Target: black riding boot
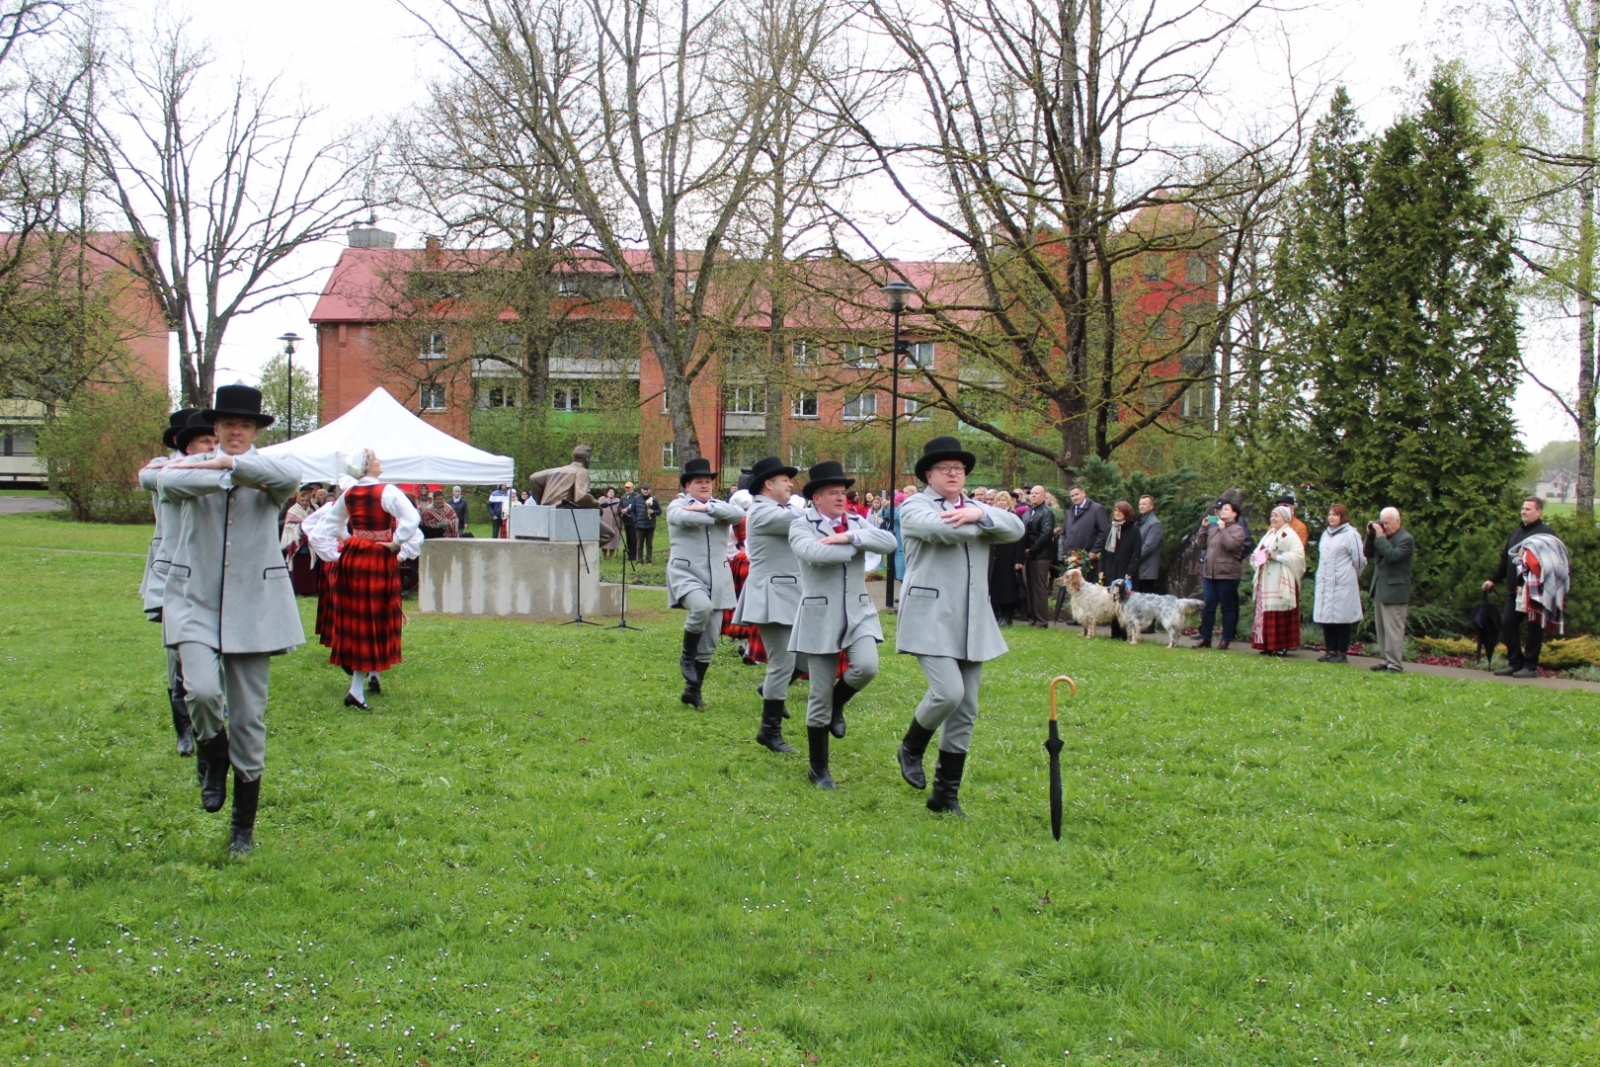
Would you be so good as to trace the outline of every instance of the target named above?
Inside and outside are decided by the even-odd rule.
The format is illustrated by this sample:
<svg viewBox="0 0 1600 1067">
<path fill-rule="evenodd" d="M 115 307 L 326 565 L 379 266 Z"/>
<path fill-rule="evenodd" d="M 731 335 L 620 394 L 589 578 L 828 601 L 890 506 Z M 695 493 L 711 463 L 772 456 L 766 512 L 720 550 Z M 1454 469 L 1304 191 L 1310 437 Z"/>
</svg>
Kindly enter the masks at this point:
<svg viewBox="0 0 1600 1067">
<path fill-rule="evenodd" d="M 193 755 L 195 750 L 191 717 L 188 711 L 185 699 L 180 690 L 169 689 L 169 701 L 176 738 L 176 751 L 179 756 L 186 757 Z"/>
<path fill-rule="evenodd" d="M 782 734 L 782 723 L 785 701 L 775 700 L 764 700 L 761 728 L 756 736 L 757 741 L 776 753 L 792 753 L 797 751 L 787 743 Z"/>
<path fill-rule="evenodd" d="M 846 736 L 846 724 L 843 714 L 844 706 L 859 692 L 841 680 L 837 679 L 835 683 L 832 695 L 832 718 L 828 728 L 834 736 L 841 739 Z"/>
<path fill-rule="evenodd" d="M 914 716 L 897 752 L 897 757 L 902 778 L 910 785 L 919 790 L 928 788 L 923 766 L 923 758 L 934 731 L 923 727 Z"/>
<path fill-rule="evenodd" d="M 965 819 L 966 817 L 957 800 L 967 754 L 939 750 L 932 791 L 926 805 L 929 810 L 937 812 L 948 812 Z"/>
<path fill-rule="evenodd" d="M 261 778 L 246 782 L 235 769 L 230 846 L 228 851 L 233 855 L 246 855 L 254 850 L 253 829 L 255 824 L 261 786 Z"/>
<path fill-rule="evenodd" d="M 826 726 L 819 727 L 807 725 L 809 755 L 808 780 L 821 789 L 836 789 L 835 785 L 829 773 L 829 760 L 830 728 Z"/>
<path fill-rule="evenodd" d="M 680 670 L 686 682 L 685 688 L 680 696 L 681 702 L 703 710 L 704 704 L 701 694 L 702 683 L 708 663 L 702 663 L 697 658 L 701 634 L 685 632 L 680 660 Z"/>
<path fill-rule="evenodd" d="M 225 727 L 211 738 L 200 741 L 196 747 L 197 771 L 201 778 L 201 799 L 204 810 L 213 813 L 221 810 L 226 799 L 228 774 L 230 766 L 229 746 Z"/>
</svg>

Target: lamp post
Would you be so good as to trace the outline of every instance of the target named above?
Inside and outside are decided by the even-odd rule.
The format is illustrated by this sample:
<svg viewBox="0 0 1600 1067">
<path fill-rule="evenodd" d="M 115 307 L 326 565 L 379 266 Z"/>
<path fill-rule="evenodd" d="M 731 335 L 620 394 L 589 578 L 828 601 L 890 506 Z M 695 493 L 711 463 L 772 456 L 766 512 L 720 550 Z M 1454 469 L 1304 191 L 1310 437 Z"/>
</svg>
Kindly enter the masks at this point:
<svg viewBox="0 0 1600 1067">
<path fill-rule="evenodd" d="M 286 440 L 291 440 L 293 436 L 293 402 L 292 398 L 293 384 L 293 365 L 292 361 L 296 343 L 302 339 L 294 332 L 288 332 L 276 339 L 284 342 L 284 351 L 287 361 L 286 422 Z"/>
<path fill-rule="evenodd" d="M 897 456 L 897 431 L 900 413 L 900 402 L 898 388 L 898 374 L 902 343 L 900 334 L 901 316 L 905 310 L 908 296 L 916 292 L 915 288 L 903 280 L 896 279 L 880 288 L 893 315 L 893 345 L 891 359 L 891 394 L 890 463 L 891 483 L 889 487 L 888 522 L 891 534 L 895 531 L 895 509 L 894 496 L 898 479 Z M 890 553 L 886 561 L 886 582 L 885 607 L 893 609 L 895 602 L 895 570 L 897 553 Z"/>
</svg>

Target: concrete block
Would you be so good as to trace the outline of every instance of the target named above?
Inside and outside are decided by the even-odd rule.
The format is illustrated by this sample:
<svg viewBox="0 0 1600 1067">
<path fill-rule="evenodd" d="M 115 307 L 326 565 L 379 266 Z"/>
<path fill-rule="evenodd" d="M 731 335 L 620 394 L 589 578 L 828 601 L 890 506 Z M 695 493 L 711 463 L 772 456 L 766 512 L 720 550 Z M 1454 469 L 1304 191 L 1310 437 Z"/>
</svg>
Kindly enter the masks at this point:
<svg viewBox="0 0 1600 1067">
<path fill-rule="evenodd" d="M 600 535 L 600 512 L 596 509 L 577 509 L 553 508 L 530 504 L 513 506 L 509 510 L 510 535 L 512 539 L 525 539 L 572 542 L 580 539 L 587 543 L 598 542 Z"/>
<path fill-rule="evenodd" d="M 442 538 L 425 541 L 419 561 L 418 610 L 422 613 L 537 619 L 572 619 L 580 603 L 584 617 L 620 614 L 620 586 L 599 582 L 599 549 L 594 543 L 581 545 L 588 570 L 581 565 L 576 542 Z"/>
</svg>

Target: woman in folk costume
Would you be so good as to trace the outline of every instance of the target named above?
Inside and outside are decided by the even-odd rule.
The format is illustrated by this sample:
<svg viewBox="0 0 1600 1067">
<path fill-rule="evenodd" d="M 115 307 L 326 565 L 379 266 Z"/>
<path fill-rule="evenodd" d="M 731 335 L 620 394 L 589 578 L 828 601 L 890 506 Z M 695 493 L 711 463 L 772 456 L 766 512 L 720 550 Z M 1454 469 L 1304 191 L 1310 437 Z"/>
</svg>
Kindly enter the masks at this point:
<svg viewBox="0 0 1600 1067">
<path fill-rule="evenodd" d="M 1254 588 L 1255 609 L 1252 646 L 1263 654 L 1283 656 L 1301 643 L 1299 602 L 1300 585 L 1306 566 L 1304 544 L 1291 525 L 1292 512 L 1288 507 L 1278 506 L 1272 511 L 1269 529 L 1250 558 L 1255 569 Z"/>
<path fill-rule="evenodd" d="M 317 577 L 314 572 L 315 556 L 310 550 L 301 526 L 314 509 L 313 500 L 314 485 L 309 483 L 300 488 L 296 498 L 285 513 L 280 545 L 290 570 L 291 583 L 297 596 L 310 596 L 317 594 Z"/>
<path fill-rule="evenodd" d="M 327 518 L 342 493 L 354 485 L 357 480 L 347 475 L 342 475 L 337 483 L 338 494 L 328 497 L 302 521 L 301 529 L 311 549 L 315 564 L 317 605 L 314 623 L 314 631 L 323 647 L 331 647 L 333 618 L 332 605 L 337 572 L 337 561 L 322 556 L 317 549 L 319 539 L 316 534 L 323 520 Z M 348 535 L 342 526 L 320 540 L 320 544 L 337 546 L 339 540 Z"/>
<path fill-rule="evenodd" d="M 958 796 L 976 716 L 983 663 L 1008 651 L 991 609 L 988 584 L 990 545 L 1019 541 L 1026 531 L 1022 520 L 1010 512 L 978 503 L 964 493 L 965 481 L 975 465 L 975 455 L 964 450 L 956 437 L 930 439 L 913 469 L 926 488 L 906 500 L 899 514 L 907 558 L 896 651 L 915 655 L 929 686 L 917 708 L 897 755 L 903 780 L 919 790 L 927 787 L 922 758 L 936 730 L 941 732 L 933 789 L 926 806 L 933 811 L 963 815 Z"/>
<path fill-rule="evenodd" d="M 828 461 L 811 466 L 803 494 L 812 504 L 789 528 L 788 540 L 799 567 L 800 597 L 789 644 L 791 651 L 808 657 L 810 680 L 807 719 L 810 782 L 822 789 L 836 788 L 829 772 L 829 736 L 844 738 L 846 727 L 843 710 L 846 703 L 876 677 L 880 666 L 876 645 L 884 640 L 875 604 L 866 590 L 864 571 L 865 554 L 892 552 L 895 539 L 889 532 L 874 528 L 850 510 L 846 492 L 855 480 L 845 476 L 841 463 Z M 840 651 L 847 653 L 849 667 L 840 678 L 834 677 Z"/>
<path fill-rule="evenodd" d="M 331 603 L 332 627 L 330 662 L 351 671 L 351 687 L 344 700 L 345 706 L 370 710 L 365 699 L 369 681 L 373 693 L 381 693 L 379 674 L 401 660 L 401 632 L 403 620 L 398 559 L 416 557 L 421 549 L 420 515 L 397 486 L 381 484 L 382 463 L 370 449 L 363 449 L 349 458 L 344 469 L 359 480 L 338 499 L 313 531 L 313 544 L 320 556 L 338 563 L 338 577 Z"/>
</svg>

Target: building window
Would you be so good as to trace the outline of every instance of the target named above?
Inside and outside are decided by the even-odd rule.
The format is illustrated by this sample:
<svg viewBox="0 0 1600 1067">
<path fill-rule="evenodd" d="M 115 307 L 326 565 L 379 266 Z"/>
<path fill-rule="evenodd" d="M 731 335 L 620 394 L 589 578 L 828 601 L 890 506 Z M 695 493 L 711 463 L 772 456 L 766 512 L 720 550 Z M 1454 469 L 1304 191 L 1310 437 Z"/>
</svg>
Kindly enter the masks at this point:
<svg viewBox="0 0 1600 1067">
<path fill-rule="evenodd" d="M 516 383 L 508 382 L 489 383 L 480 381 L 477 387 L 478 408 L 485 409 L 513 408 L 518 406 L 519 390 Z"/>
<path fill-rule="evenodd" d="M 813 391 L 801 391 L 794 394 L 791 403 L 791 414 L 793 418 L 813 419 L 819 417 L 818 394 Z"/>
<path fill-rule="evenodd" d="M 1188 260 L 1186 268 L 1186 281 L 1195 284 L 1202 284 L 1209 280 L 1209 273 L 1208 266 L 1204 257 L 1200 255 L 1191 255 Z"/>
<path fill-rule="evenodd" d="M 876 393 L 872 392 L 865 392 L 849 398 L 845 401 L 843 409 L 843 418 L 848 421 L 860 421 L 875 418 L 877 406 Z"/>
<path fill-rule="evenodd" d="M 1165 340 L 1167 336 L 1167 326 L 1165 317 L 1159 313 L 1149 317 L 1147 321 L 1147 337 L 1151 340 Z"/>
<path fill-rule="evenodd" d="M 791 361 L 793 366 L 800 367 L 815 367 L 821 364 L 821 346 L 814 340 L 803 339 L 794 341 L 791 346 Z"/>
<path fill-rule="evenodd" d="M 764 386 L 732 386 L 727 393 L 725 412 L 731 414 L 765 414 L 767 410 L 767 392 Z"/>
<path fill-rule="evenodd" d="M 576 412 L 582 410 L 582 387 L 574 384 L 569 386 L 553 386 L 551 391 L 552 403 L 552 409 L 557 411 Z"/>
<path fill-rule="evenodd" d="M 446 387 L 441 383 L 424 383 L 419 387 L 420 411 L 441 411 L 446 409 Z"/>
<path fill-rule="evenodd" d="M 1158 254 L 1148 254 L 1143 257 L 1143 271 L 1145 279 L 1149 281 L 1159 281 L 1165 278 L 1167 265 L 1165 256 Z"/>
<path fill-rule="evenodd" d="M 902 398 L 903 414 L 906 421 L 921 422 L 927 422 L 929 417 L 926 412 L 922 401 L 910 398 Z"/>
<path fill-rule="evenodd" d="M 840 349 L 842 361 L 845 367 L 852 369 L 870 369 L 878 367 L 878 351 L 874 346 L 852 342 L 843 344 Z"/>
<path fill-rule="evenodd" d="M 671 441 L 663 442 L 661 456 L 661 464 L 663 469 L 676 469 L 679 465 L 677 459 L 675 442 Z"/>
<path fill-rule="evenodd" d="M 842 465 L 847 472 L 858 473 L 873 469 L 870 452 L 866 447 L 859 446 L 852 446 L 846 450 Z"/>
<path fill-rule="evenodd" d="M 906 344 L 902 367 L 924 370 L 932 370 L 934 363 L 934 342 L 923 341 Z"/>
<path fill-rule="evenodd" d="M 448 353 L 448 341 L 447 334 L 443 331 L 432 331 L 424 338 L 419 356 L 422 359 L 444 359 Z"/>
<path fill-rule="evenodd" d="M 793 442 L 790 448 L 790 465 L 803 469 L 811 466 L 816 462 L 814 450 L 804 443 Z"/>
</svg>

